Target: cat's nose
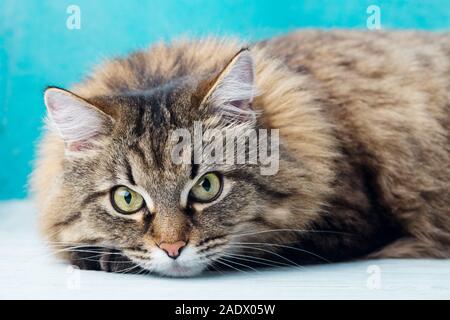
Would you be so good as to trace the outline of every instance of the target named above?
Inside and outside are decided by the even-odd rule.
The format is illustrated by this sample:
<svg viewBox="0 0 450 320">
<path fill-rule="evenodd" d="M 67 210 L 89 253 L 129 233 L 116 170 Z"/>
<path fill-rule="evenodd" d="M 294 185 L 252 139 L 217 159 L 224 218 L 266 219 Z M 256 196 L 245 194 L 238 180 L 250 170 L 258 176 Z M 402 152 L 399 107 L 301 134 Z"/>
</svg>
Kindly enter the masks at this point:
<svg viewBox="0 0 450 320">
<path fill-rule="evenodd" d="M 186 246 L 186 242 L 184 241 L 176 241 L 178 242 L 171 243 L 163 242 L 159 244 L 159 247 L 166 252 L 167 255 L 172 258 L 175 259 L 179 256 L 183 247 Z"/>
</svg>

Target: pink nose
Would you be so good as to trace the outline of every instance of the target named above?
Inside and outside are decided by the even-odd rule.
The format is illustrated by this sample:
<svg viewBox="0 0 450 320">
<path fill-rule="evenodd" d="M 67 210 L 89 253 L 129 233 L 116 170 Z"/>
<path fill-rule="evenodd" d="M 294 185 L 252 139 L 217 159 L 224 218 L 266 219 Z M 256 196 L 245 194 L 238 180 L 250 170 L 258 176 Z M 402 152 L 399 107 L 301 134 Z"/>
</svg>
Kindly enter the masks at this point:
<svg viewBox="0 0 450 320">
<path fill-rule="evenodd" d="M 186 244 L 186 242 L 182 241 L 178 241 L 173 243 L 162 242 L 159 246 L 160 248 L 166 252 L 168 256 L 174 259 L 175 259 L 180 255 L 181 251 L 181 250 Z"/>
</svg>

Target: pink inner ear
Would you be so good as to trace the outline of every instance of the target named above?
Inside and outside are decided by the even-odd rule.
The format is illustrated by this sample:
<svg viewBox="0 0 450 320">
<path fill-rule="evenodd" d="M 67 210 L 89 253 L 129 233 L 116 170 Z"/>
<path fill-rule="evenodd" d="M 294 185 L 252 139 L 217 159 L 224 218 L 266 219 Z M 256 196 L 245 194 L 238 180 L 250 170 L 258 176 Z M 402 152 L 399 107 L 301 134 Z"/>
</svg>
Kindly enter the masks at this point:
<svg viewBox="0 0 450 320">
<path fill-rule="evenodd" d="M 66 143 L 66 149 L 73 151 L 78 151 L 93 148 L 93 144 L 89 142 L 101 132 L 105 118 L 95 106 L 67 91 L 61 89 L 51 88 L 46 90 L 44 97 L 48 111 L 48 115 L 52 126 Z"/>
<path fill-rule="evenodd" d="M 227 72 L 218 82 L 210 97 L 210 100 L 223 115 L 235 121 L 244 121 L 248 119 L 254 119 L 255 115 L 252 109 L 252 103 L 256 90 L 254 86 L 254 67 L 253 60 L 249 51 L 242 51 L 231 63 L 233 64 L 223 72 Z"/>
</svg>

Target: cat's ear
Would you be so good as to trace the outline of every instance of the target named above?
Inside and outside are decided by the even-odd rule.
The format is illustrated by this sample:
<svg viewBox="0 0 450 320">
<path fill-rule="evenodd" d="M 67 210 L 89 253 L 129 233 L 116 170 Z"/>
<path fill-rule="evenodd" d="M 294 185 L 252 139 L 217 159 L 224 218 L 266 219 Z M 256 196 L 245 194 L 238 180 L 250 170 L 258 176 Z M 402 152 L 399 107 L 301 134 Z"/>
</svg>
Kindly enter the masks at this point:
<svg viewBox="0 0 450 320">
<path fill-rule="evenodd" d="M 248 49 L 241 49 L 214 80 L 203 100 L 203 103 L 207 103 L 218 109 L 221 113 L 235 118 L 235 120 L 246 120 L 249 118 L 254 118 L 255 113 L 252 107 L 252 103 L 256 93 L 255 84 L 255 71 L 254 62 L 251 54 Z"/>
<path fill-rule="evenodd" d="M 113 119 L 95 106 L 78 96 L 66 90 L 53 87 L 45 89 L 44 99 L 47 110 L 49 124 L 59 135 L 64 141 L 69 151 L 79 151 L 91 148 L 96 137 L 105 132 L 105 125 L 112 123 Z"/>
</svg>

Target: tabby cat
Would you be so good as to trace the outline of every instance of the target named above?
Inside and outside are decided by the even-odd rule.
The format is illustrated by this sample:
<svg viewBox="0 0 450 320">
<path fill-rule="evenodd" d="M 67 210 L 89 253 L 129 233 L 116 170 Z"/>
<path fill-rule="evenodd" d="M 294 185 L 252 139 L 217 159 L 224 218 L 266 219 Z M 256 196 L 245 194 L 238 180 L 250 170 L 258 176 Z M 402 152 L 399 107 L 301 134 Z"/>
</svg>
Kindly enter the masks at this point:
<svg viewBox="0 0 450 320">
<path fill-rule="evenodd" d="M 363 31 L 318 31 L 308 30 L 246 45 L 235 40 L 209 38 L 195 41 L 181 40 L 168 44 L 161 43 L 123 58 L 110 59 L 70 91 L 50 86 L 45 92 L 48 128 L 41 143 L 32 181 L 43 233 L 56 254 L 82 268 L 123 272 L 146 271 L 168 276 L 192 276 L 210 268 L 248 270 L 258 267 L 297 265 L 365 258 L 450 258 L 450 34 L 406 31 L 379 32 Z M 174 163 L 171 155 L 175 144 L 170 132 L 182 128 L 191 131 L 195 122 L 200 122 L 205 130 L 213 128 L 232 130 L 240 137 L 249 129 L 279 129 L 278 170 L 274 175 L 263 175 L 256 164 Z"/>
</svg>

